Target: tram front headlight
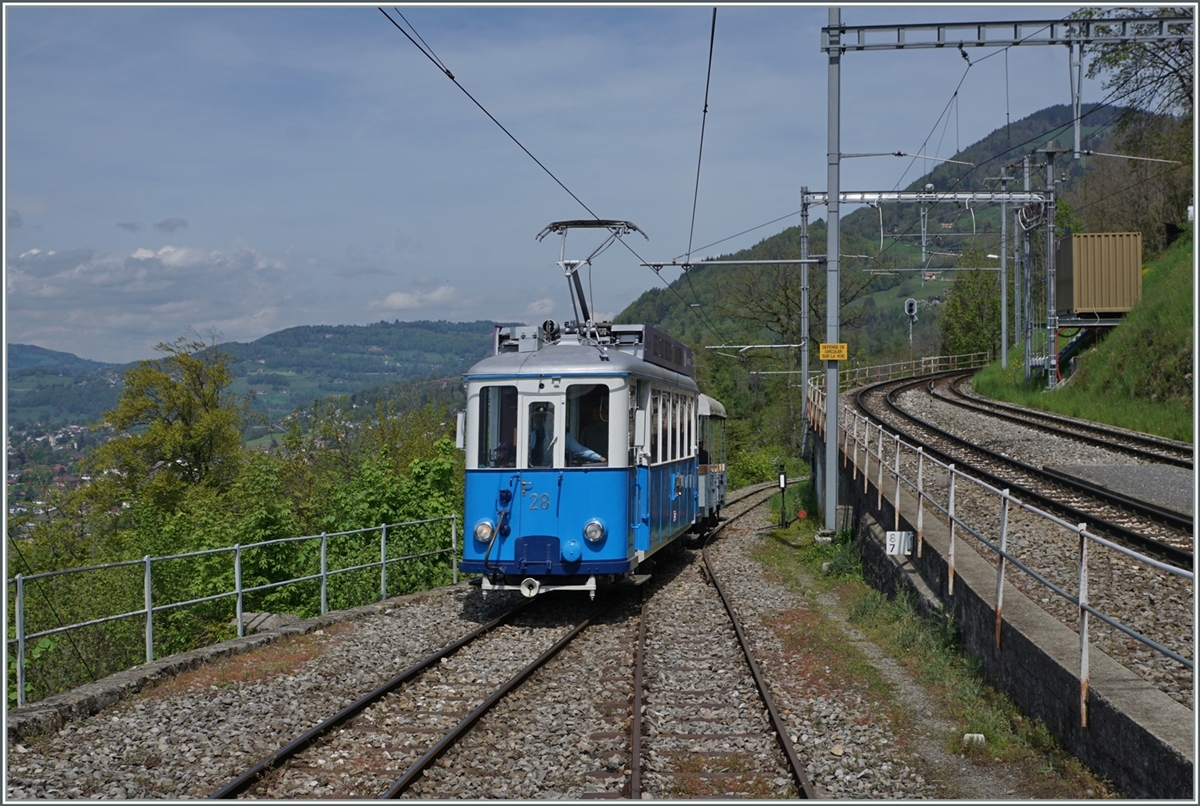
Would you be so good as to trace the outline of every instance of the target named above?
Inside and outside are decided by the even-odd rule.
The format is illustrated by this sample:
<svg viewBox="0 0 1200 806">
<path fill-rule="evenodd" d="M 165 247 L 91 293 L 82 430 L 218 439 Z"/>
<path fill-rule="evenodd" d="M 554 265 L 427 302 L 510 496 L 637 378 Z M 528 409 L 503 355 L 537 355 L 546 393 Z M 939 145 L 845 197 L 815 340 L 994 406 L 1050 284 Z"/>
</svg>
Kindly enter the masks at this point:
<svg viewBox="0 0 1200 806">
<path fill-rule="evenodd" d="M 592 543 L 596 543 L 602 540 L 606 534 L 606 530 L 603 524 L 595 518 L 588 522 L 584 528 L 584 535 L 587 540 Z"/>
<path fill-rule="evenodd" d="M 476 539 L 481 542 L 487 542 L 491 540 L 495 532 L 495 526 L 491 521 L 486 519 L 478 522 L 474 530 L 474 534 Z"/>
</svg>

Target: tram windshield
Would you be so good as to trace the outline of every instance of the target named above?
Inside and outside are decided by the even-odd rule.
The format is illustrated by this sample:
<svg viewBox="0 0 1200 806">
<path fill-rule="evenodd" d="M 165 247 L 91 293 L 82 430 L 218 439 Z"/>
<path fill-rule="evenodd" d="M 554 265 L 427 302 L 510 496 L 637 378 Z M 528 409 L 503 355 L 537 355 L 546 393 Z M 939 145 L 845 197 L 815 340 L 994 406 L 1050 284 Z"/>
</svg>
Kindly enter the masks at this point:
<svg viewBox="0 0 1200 806">
<path fill-rule="evenodd" d="M 517 401 L 518 395 L 516 386 L 491 386 L 481 388 L 479 398 L 478 467 L 511 468 L 516 466 Z"/>
<path fill-rule="evenodd" d="M 610 427 L 609 388 L 601 384 L 576 384 L 567 387 L 567 438 L 565 443 L 567 464 L 573 466 L 594 463 L 606 463 L 609 457 Z"/>
</svg>

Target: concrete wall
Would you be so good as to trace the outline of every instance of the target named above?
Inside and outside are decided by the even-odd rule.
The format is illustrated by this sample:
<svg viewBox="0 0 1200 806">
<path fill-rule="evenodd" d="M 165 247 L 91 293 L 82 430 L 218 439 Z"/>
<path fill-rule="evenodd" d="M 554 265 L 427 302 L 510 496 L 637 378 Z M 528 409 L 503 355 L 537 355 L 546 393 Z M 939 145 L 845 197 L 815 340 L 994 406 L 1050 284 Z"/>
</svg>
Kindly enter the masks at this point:
<svg viewBox="0 0 1200 806">
<path fill-rule="evenodd" d="M 854 543 L 862 553 L 864 573 L 871 585 L 892 595 L 901 590 L 912 591 L 925 614 L 950 613 L 958 629 L 962 648 L 980 661 L 986 681 L 1009 696 L 1026 715 L 1042 720 L 1067 750 L 1130 797 L 1194 800 L 1194 713 L 1093 647 L 1089 651 L 1090 669 L 1086 728 L 1080 726 L 1079 635 L 1051 616 L 1006 581 L 1000 648 L 995 647 L 996 570 L 974 551 L 971 539 L 956 539 L 954 595 L 947 590 L 949 530 L 926 510 L 923 556 L 895 557 L 885 555 L 885 532 L 894 528 L 895 508 L 885 488 L 882 510 L 876 508 L 878 492 L 873 482 L 864 494 L 861 476 L 851 484 L 849 467 L 839 473 L 839 504 L 850 504 L 854 511 Z M 903 491 L 900 503 L 900 529 L 915 532 L 916 499 Z M 824 445 L 817 441 L 813 469 L 822 473 Z"/>
</svg>

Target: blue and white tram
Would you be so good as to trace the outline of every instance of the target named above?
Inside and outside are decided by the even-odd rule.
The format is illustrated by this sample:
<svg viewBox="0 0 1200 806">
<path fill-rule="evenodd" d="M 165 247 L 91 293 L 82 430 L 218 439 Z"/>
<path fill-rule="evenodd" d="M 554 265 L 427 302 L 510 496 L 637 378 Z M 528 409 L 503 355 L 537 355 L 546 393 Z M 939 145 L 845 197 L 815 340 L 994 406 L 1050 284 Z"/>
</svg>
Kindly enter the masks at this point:
<svg viewBox="0 0 1200 806">
<path fill-rule="evenodd" d="M 481 574 L 482 591 L 520 589 L 529 597 L 554 590 L 596 590 L 600 585 L 645 579 L 634 574 L 640 564 L 688 532 L 714 524 L 724 499 L 724 409 L 717 401 L 700 394 L 692 375 L 692 351 L 685 345 L 648 325 L 596 325 L 582 340 L 576 328 L 546 322 L 540 327 L 497 328 L 492 355 L 466 372 L 467 400 L 461 444 L 466 453 L 464 572 Z M 703 468 L 700 441 L 706 442 Z"/>
</svg>

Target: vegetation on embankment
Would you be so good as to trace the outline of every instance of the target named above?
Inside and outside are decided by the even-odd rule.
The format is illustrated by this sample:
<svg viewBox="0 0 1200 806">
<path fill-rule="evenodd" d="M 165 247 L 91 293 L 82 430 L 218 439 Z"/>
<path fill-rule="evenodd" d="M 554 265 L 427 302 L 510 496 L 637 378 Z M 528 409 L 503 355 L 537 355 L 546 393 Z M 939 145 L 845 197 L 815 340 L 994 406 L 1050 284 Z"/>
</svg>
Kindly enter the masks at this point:
<svg viewBox="0 0 1200 806">
<path fill-rule="evenodd" d="M 1001 369 L 997 361 L 975 376 L 974 389 L 989 397 L 1189 442 L 1193 441 L 1194 306 L 1193 301 L 1194 242 L 1190 234 L 1180 238 L 1162 254 L 1144 266 L 1142 299 L 1127 315 L 1123 323 L 1080 357 L 1080 368 L 1070 381 L 1047 393 L 1044 376 L 1037 376 L 1029 385 L 1023 381 L 1022 354 L 1010 352 L 1008 369 Z"/>
<path fill-rule="evenodd" d="M 23 615 L 26 634 L 87 622 L 88 627 L 44 637 L 26 651 L 25 695 L 37 700 L 145 661 L 143 624 L 136 619 L 93 623 L 102 618 L 141 610 L 150 594 L 156 607 L 191 603 L 158 612 L 153 621 L 153 649 L 158 657 L 233 638 L 237 610 L 312 616 L 326 609 L 344 609 L 450 582 L 451 555 L 433 553 L 450 546 L 449 525 L 392 531 L 385 546 L 389 557 L 417 556 L 389 566 L 384 592 L 379 569 L 364 567 L 380 560 L 383 539 L 375 533 L 338 536 L 342 532 L 462 513 L 464 461 L 453 440 L 454 419 L 444 400 L 399 390 L 366 406 L 338 396 L 315 402 L 305 417 L 291 417 L 278 445 L 266 452 L 242 445 L 245 403 L 235 392 L 234 356 L 218 347 L 183 337 L 159 346 L 163 359 L 141 362 L 126 372 L 118 401 L 97 425 L 119 435 L 97 446 L 81 463 L 88 476 L 78 487 L 54 490 L 40 517 L 9 517 L 8 570 L 30 577 L 46 572 L 184 554 L 192 556 L 154 564 L 150 583 L 138 564 L 24 582 Z M 17 701 L 16 656 L 10 653 L 6 688 L 10 706 Z M 249 547 L 253 544 L 328 533 L 330 538 Z M 319 582 L 319 572 L 360 567 Z M 14 601 L 10 587 L 9 638 L 14 638 Z M 217 551 L 239 545 L 240 572 L 230 551 Z"/>
</svg>

